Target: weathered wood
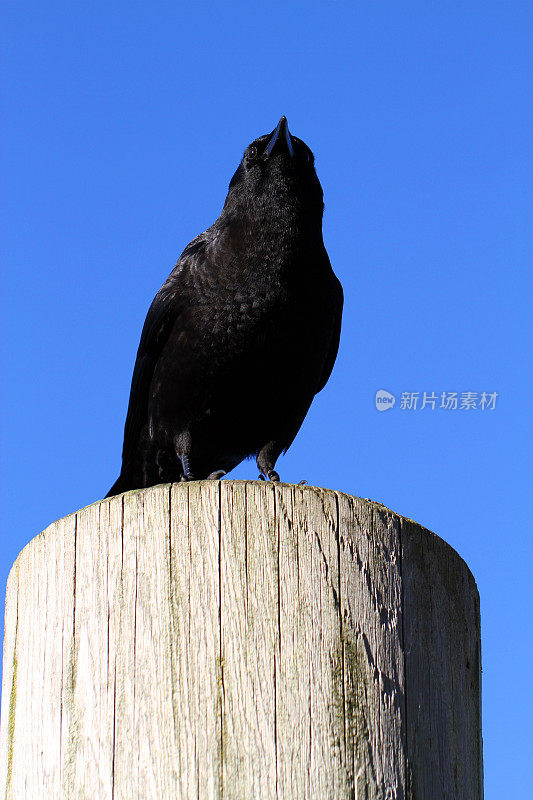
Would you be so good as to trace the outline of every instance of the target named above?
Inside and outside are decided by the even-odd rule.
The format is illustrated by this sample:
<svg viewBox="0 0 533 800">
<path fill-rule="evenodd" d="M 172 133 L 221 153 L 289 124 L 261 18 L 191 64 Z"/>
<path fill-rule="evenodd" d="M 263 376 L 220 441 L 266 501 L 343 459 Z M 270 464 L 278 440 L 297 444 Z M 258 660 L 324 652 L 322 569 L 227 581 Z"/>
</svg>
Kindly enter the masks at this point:
<svg viewBox="0 0 533 800">
<path fill-rule="evenodd" d="M 11 571 L 7 586 L 0 744 L 0 790 L 7 799 L 89 798 L 93 800 L 245 798 L 254 799 L 479 800 L 482 796 L 479 603 L 475 583 L 466 565 L 443 540 L 378 504 L 326 490 L 281 484 L 221 481 L 161 486 L 104 500 L 53 524 L 24 548 Z"/>
</svg>

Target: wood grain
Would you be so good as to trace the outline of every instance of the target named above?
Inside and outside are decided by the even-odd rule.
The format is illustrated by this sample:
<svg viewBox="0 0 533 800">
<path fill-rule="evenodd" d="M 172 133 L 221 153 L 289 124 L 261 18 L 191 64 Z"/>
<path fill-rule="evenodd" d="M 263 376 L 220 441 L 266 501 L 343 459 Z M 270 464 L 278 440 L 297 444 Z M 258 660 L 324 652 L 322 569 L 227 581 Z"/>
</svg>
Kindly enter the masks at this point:
<svg viewBox="0 0 533 800">
<path fill-rule="evenodd" d="M 478 800 L 483 795 L 480 713 L 480 647 L 479 600 L 474 580 L 461 558 L 440 538 L 378 504 L 315 487 L 240 481 L 205 482 L 161 486 L 100 501 L 52 525 L 26 546 L 12 568 L 7 586 L 0 742 L 0 789 L 4 798 L 129 800 L 204 799 L 318 800 L 347 798 L 375 800 Z"/>
</svg>

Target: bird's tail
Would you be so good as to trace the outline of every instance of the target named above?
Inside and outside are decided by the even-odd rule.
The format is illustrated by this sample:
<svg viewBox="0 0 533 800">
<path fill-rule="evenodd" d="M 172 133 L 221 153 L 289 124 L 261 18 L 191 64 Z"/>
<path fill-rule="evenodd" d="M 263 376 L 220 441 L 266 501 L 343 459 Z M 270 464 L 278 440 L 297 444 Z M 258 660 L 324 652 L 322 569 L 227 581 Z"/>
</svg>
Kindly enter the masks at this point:
<svg viewBox="0 0 533 800">
<path fill-rule="evenodd" d="M 108 498 L 114 496 L 123 492 L 129 491 L 133 489 L 138 487 L 133 486 L 131 481 L 129 480 L 121 473 L 116 481 L 108 492 L 105 497 Z"/>
</svg>

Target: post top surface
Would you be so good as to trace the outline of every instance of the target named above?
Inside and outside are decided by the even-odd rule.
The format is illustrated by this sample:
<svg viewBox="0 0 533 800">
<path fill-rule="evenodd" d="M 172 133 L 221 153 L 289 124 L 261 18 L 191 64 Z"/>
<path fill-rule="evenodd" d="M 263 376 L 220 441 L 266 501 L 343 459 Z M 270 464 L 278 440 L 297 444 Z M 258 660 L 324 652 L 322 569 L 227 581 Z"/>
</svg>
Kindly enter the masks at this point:
<svg viewBox="0 0 533 800">
<path fill-rule="evenodd" d="M 108 504 L 118 506 L 133 502 L 146 502 L 155 495 L 172 492 L 174 496 L 188 495 L 190 488 L 205 490 L 205 502 L 212 502 L 214 497 L 220 498 L 224 492 L 234 491 L 238 492 L 250 488 L 263 491 L 267 495 L 273 493 L 281 496 L 298 492 L 303 500 L 308 492 L 325 498 L 333 496 L 338 510 L 340 504 L 351 507 L 354 513 L 365 508 L 387 516 L 391 525 L 398 524 L 401 537 L 401 530 L 415 531 L 424 538 L 432 541 L 433 546 L 441 547 L 448 557 L 461 562 L 469 577 L 477 594 L 477 586 L 474 577 L 465 561 L 448 542 L 419 523 L 390 509 L 382 503 L 366 498 L 360 498 L 341 491 L 305 484 L 297 484 L 256 480 L 231 480 L 225 479 L 217 482 L 208 480 L 161 484 L 144 489 L 134 490 L 96 501 L 50 524 L 23 548 L 12 567 L 12 572 L 25 551 L 35 545 L 44 537 L 57 534 L 58 527 L 93 511 L 96 507 Z M 217 486 L 219 492 L 213 493 Z"/>
</svg>

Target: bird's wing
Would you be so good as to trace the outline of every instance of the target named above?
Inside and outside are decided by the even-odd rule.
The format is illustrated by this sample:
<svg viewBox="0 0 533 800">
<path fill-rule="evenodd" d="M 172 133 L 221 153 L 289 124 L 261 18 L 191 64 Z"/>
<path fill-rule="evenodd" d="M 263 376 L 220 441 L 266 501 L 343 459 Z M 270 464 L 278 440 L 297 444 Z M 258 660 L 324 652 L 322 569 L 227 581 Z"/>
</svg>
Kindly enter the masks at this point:
<svg viewBox="0 0 533 800">
<path fill-rule="evenodd" d="M 336 358 L 338 350 L 340 338 L 341 324 L 343 305 L 343 292 L 342 287 L 336 276 L 334 276 L 335 286 L 333 294 L 334 302 L 334 319 L 329 347 L 316 393 L 320 392 L 326 384 L 331 374 Z"/>
<path fill-rule="evenodd" d="M 157 293 L 149 309 L 142 331 L 133 374 L 127 415 L 125 425 L 123 451 L 123 469 L 135 457 L 140 436 L 149 418 L 149 406 L 150 388 L 157 363 L 163 349 L 169 338 L 174 326 L 185 310 L 183 300 L 180 294 L 180 277 L 195 267 L 195 262 L 203 248 L 204 244 L 201 237 L 197 237 L 184 250 L 174 269 L 165 283 Z"/>
</svg>

